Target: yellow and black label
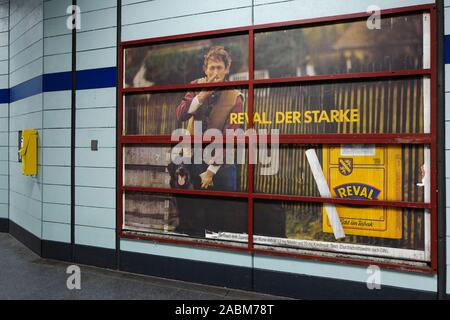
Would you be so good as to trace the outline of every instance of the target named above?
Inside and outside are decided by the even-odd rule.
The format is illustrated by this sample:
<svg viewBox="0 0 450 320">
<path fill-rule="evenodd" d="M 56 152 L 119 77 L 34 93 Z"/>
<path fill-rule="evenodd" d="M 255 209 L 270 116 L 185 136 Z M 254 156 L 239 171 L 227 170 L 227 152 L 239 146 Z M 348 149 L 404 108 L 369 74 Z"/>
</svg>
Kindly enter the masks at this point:
<svg viewBox="0 0 450 320">
<path fill-rule="evenodd" d="M 323 151 L 323 171 L 333 197 L 345 199 L 378 200 L 400 201 L 402 194 L 402 187 L 398 184 L 402 181 L 401 174 L 401 146 L 353 145 L 349 146 L 343 145 L 330 147 L 324 146 Z M 392 208 L 368 206 L 342 205 L 335 205 L 346 234 L 386 238 L 402 238 L 402 210 L 398 208 Z M 323 216 L 323 232 L 332 232 L 325 210 Z"/>
</svg>

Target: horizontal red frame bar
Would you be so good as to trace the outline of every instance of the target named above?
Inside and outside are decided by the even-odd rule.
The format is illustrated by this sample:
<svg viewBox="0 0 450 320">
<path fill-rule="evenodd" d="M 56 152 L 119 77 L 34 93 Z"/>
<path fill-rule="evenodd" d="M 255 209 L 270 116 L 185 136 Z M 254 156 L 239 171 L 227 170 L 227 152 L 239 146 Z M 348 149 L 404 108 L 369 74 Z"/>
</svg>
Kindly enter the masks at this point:
<svg viewBox="0 0 450 320">
<path fill-rule="evenodd" d="M 363 143 L 374 144 L 430 144 L 432 141 L 432 135 L 427 133 L 422 133 L 412 134 L 407 133 L 403 134 L 314 134 L 292 135 L 280 135 L 280 143 L 293 143 L 316 144 L 359 144 Z M 268 136 L 268 141 L 270 141 L 270 136 Z"/>
<path fill-rule="evenodd" d="M 406 133 L 404 134 L 279 134 L 279 144 L 359 144 L 363 143 L 372 144 L 431 144 L 432 140 L 431 134 L 425 133 L 412 134 Z M 170 135 L 158 135 L 152 136 L 136 135 L 120 136 L 119 139 L 119 143 L 124 144 L 178 144 L 182 140 L 172 141 Z M 209 143 L 214 140 L 212 136 L 203 136 L 202 143 Z M 262 135 L 258 135 L 258 139 L 265 136 L 269 145 L 272 139 L 271 135 L 264 136 Z M 190 137 L 193 144 L 193 136 L 187 136 L 186 139 Z M 246 138 L 244 143 L 248 144 L 248 138 Z M 223 140 L 225 143 L 225 135 L 223 135 Z"/>
<path fill-rule="evenodd" d="M 272 200 L 322 203 L 333 203 L 351 205 L 358 205 L 392 207 L 410 208 L 427 209 L 431 209 L 431 204 L 427 203 L 414 202 L 396 201 L 363 200 L 355 200 L 335 198 L 326 198 L 310 196 L 278 195 L 274 194 L 256 193 L 251 194 L 246 192 L 227 192 L 219 191 L 197 190 L 173 189 L 140 187 L 122 186 L 122 191 L 128 191 L 150 193 L 178 194 L 185 195 L 192 195 L 235 198 L 243 199 L 254 198 L 252 199 Z"/>
<path fill-rule="evenodd" d="M 122 91 L 124 94 L 131 93 L 142 93 L 151 92 L 172 91 L 193 89 L 210 88 L 214 88 L 248 86 L 249 82 L 250 81 L 244 80 L 240 81 L 231 81 L 212 83 L 204 83 L 184 84 L 166 85 L 152 86 L 148 87 L 130 88 L 123 88 Z"/>
<path fill-rule="evenodd" d="M 341 81 L 346 80 L 381 78 L 392 78 L 401 77 L 431 75 L 431 69 L 414 69 L 410 70 L 391 71 L 373 72 L 352 73 L 342 74 L 331 74 L 311 76 L 263 79 L 249 81 L 251 80 L 233 81 L 204 84 L 183 84 L 165 85 L 134 88 L 123 88 L 122 90 L 123 94 L 156 92 L 177 91 L 193 89 L 212 88 L 218 88 L 237 87 L 248 86 L 251 82 L 255 85 L 260 86 L 275 84 L 287 84 L 323 81 L 330 81 L 337 80 Z"/>
<path fill-rule="evenodd" d="M 350 73 L 344 74 L 331 74 L 310 76 L 281 78 L 261 79 L 255 80 L 253 81 L 254 85 L 264 85 L 275 84 L 292 83 L 303 82 L 326 81 L 336 80 L 357 79 L 382 78 L 405 77 L 412 76 L 431 75 L 431 69 L 414 69 L 410 70 L 389 71 L 371 72 Z"/>
<path fill-rule="evenodd" d="M 249 196 L 255 199 L 278 200 L 304 202 L 327 203 L 347 204 L 348 205 L 352 204 L 359 205 L 376 206 L 391 207 L 412 208 L 427 209 L 431 209 L 431 204 L 429 203 L 414 202 L 396 201 L 367 200 L 355 200 L 335 198 L 310 197 L 306 196 L 282 195 L 274 195 L 259 193 L 254 193 Z"/>
<path fill-rule="evenodd" d="M 234 35 L 248 35 L 248 31 L 253 27 L 244 26 L 246 27 L 240 27 L 223 29 L 219 29 L 207 31 L 175 35 L 150 38 L 136 40 L 122 41 L 120 44 L 123 49 L 134 47 L 170 42 L 182 40 L 197 40 L 194 38 L 217 37 L 224 37 Z"/>
<path fill-rule="evenodd" d="M 177 189 L 155 188 L 142 187 L 122 186 L 122 190 L 127 191 L 133 191 L 149 193 L 159 193 L 174 194 L 197 195 L 208 196 L 221 197 L 240 198 L 244 199 L 248 198 L 248 193 L 242 192 L 241 193 L 237 192 L 212 191 L 206 190 L 195 190 Z"/>
</svg>

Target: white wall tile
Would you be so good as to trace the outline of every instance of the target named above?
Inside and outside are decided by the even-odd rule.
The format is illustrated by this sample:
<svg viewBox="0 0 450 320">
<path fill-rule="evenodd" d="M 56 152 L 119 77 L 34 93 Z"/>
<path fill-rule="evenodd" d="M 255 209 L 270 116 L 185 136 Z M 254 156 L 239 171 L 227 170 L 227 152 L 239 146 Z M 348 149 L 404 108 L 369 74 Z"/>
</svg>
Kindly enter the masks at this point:
<svg viewBox="0 0 450 320">
<path fill-rule="evenodd" d="M 77 0 L 77 4 L 80 8 L 82 13 L 85 12 L 102 9 L 113 7 L 117 6 L 117 0 L 104 0 L 100 1 L 84 0 Z"/>
<path fill-rule="evenodd" d="M 71 228 L 70 224 L 64 224 L 60 223 L 48 222 L 45 221 L 41 224 L 43 224 L 42 229 L 42 238 L 46 240 L 53 241 L 68 243 L 72 242 L 71 241 Z"/>
<path fill-rule="evenodd" d="M 115 168 L 116 163 L 115 159 L 116 159 L 116 148 L 99 148 L 98 151 L 93 151 L 89 148 L 76 148 L 76 166 L 87 167 Z"/>
<path fill-rule="evenodd" d="M 101 68 L 110 67 L 115 67 L 117 63 L 116 64 L 117 49 L 114 47 L 108 48 L 79 52 L 77 54 L 77 70 L 81 70 Z"/>
<path fill-rule="evenodd" d="M 76 122 L 77 128 L 87 128 L 110 127 L 115 127 L 116 121 L 116 108 L 96 108 L 92 109 L 80 109 L 76 111 Z"/>
<path fill-rule="evenodd" d="M 66 91 L 45 92 L 43 93 L 44 97 L 43 98 L 44 103 L 44 107 L 43 105 L 44 110 L 57 109 L 70 109 L 71 105 L 71 91 L 65 90 Z"/>
<path fill-rule="evenodd" d="M 87 90 L 77 90 L 76 95 L 76 105 L 77 109 L 86 108 L 111 107 L 116 106 L 116 87 L 112 88 L 91 89 Z"/>
<path fill-rule="evenodd" d="M 82 206 L 88 206 L 104 208 L 110 208 L 115 209 L 115 194 L 116 190 L 112 188 L 80 187 L 75 187 L 75 204 Z"/>
<path fill-rule="evenodd" d="M 252 21 L 252 10 L 249 6 L 248 8 L 236 9 L 204 14 L 196 16 L 189 16 L 170 19 L 130 25 L 126 25 L 122 27 L 122 41 L 141 39 L 189 33 L 246 26 L 251 25 Z"/>
<path fill-rule="evenodd" d="M 71 209 L 70 205 L 46 203 L 44 201 L 43 206 L 43 221 L 53 222 L 66 223 L 70 223 L 71 217 Z"/>
<path fill-rule="evenodd" d="M 101 10 L 81 13 L 81 29 L 77 30 L 78 32 L 82 31 L 86 31 L 98 29 L 108 28 L 117 26 L 117 7 L 110 8 Z"/>
<path fill-rule="evenodd" d="M 70 0 L 50 0 L 52 1 L 48 1 L 44 2 L 44 19 L 46 19 L 63 16 L 68 16 L 67 11 L 66 13 L 67 7 L 72 5 L 72 1 Z"/>
<path fill-rule="evenodd" d="M 293 1 L 285 1 L 259 6 L 255 6 L 254 11 L 254 24 L 262 24 L 293 20 L 298 20 L 322 17 L 346 14 L 362 12 L 366 12 L 367 8 L 371 5 L 376 5 L 381 9 L 401 7 L 408 6 L 434 3 L 434 0 L 379 0 L 375 3 L 370 0 L 349 0 L 343 1 L 321 0 L 297 0 Z"/>
<path fill-rule="evenodd" d="M 167 0 L 163 1 L 144 1 L 129 5 L 123 6 L 122 13 L 122 24 L 127 25 L 151 21 L 154 20 L 161 20 L 176 17 L 201 14 L 201 13 L 214 12 L 245 7 L 251 7 L 253 1 L 249 0 L 230 0 L 226 1 L 218 0 L 211 0 L 207 1 L 199 0 L 182 1 L 174 0 Z M 202 15 L 201 16 L 193 17 L 193 19 L 202 19 Z"/>
<path fill-rule="evenodd" d="M 94 227 L 82 226 L 75 226 L 75 240 L 77 244 L 98 247 L 114 249 L 115 247 L 115 241 L 116 237 L 114 229 L 98 228 Z"/>
<path fill-rule="evenodd" d="M 107 28 L 109 29 L 104 29 L 82 32 L 77 32 L 77 51 L 81 51 L 97 49 L 105 48 L 110 47 L 116 47 L 117 37 L 116 28 Z"/>
<path fill-rule="evenodd" d="M 75 219 L 77 225 L 91 226 L 95 227 L 108 228 L 115 229 L 116 211 L 115 209 L 92 207 L 76 206 Z"/>
</svg>

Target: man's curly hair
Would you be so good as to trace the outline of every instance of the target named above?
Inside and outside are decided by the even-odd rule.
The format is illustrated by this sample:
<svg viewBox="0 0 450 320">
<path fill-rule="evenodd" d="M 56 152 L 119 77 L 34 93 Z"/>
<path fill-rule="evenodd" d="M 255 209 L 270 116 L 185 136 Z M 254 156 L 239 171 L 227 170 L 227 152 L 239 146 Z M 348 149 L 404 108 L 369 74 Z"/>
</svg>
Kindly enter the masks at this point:
<svg viewBox="0 0 450 320">
<path fill-rule="evenodd" d="M 208 64 L 208 60 L 211 59 L 220 61 L 224 62 L 224 64 L 227 69 L 230 67 L 232 60 L 230 55 L 225 49 L 223 46 L 214 46 L 209 49 L 209 50 L 205 56 L 204 54 L 204 63 L 203 67 L 206 69 Z"/>
</svg>

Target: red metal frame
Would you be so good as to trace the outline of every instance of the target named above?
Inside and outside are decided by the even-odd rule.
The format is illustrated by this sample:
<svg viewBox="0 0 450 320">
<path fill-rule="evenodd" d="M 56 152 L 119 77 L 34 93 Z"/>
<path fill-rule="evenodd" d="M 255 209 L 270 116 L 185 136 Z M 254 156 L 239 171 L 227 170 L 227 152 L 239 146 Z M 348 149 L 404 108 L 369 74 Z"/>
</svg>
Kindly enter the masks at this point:
<svg viewBox="0 0 450 320">
<path fill-rule="evenodd" d="M 391 201 L 371 200 L 356 200 L 337 198 L 327 198 L 312 196 L 282 195 L 283 194 L 269 194 L 250 192 L 250 190 L 245 192 L 234 192 L 218 191 L 198 190 L 176 189 L 141 187 L 129 186 L 122 186 L 123 191 L 128 191 L 148 193 L 196 195 L 212 197 L 223 197 L 243 199 L 264 199 L 269 200 L 292 201 L 320 203 L 333 203 L 350 205 L 354 204 L 359 205 L 389 207 L 411 208 L 426 209 L 432 209 L 431 203 L 419 202 Z"/>
<path fill-rule="evenodd" d="M 278 135 L 279 143 L 282 144 L 333 144 L 352 143 L 389 144 L 431 144 L 432 140 L 432 134 L 419 133 L 417 134 L 297 134 L 282 134 Z M 172 141 L 170 135 L 149 136 L 137 135 L 131 136 L 123 136 L 119 138 L 120 143 L 125 144 L 176 144 L 182 140 L 181 136 L 179 141 Z M 204 144 L 212 142 L 214 137 L 204 135 L 202 141 Z M 267 143 L 270 144 L 272 140 L 271 135 L 267 135 Z M 246 136 L 244 143 L 248 145 L 249 142 Z M 249 126 L 251 120 L 249 116 Z M 264 137 L 264 135 L 259 135 L 259 137 Z"/>
<path fill-rule="evenodd" d="M 375 262 L 381 267 L 428 273 L 435 273 L 437 269 L 437 212 L 436 119 L 437 88 L 436 83 L 436 49 L 437 45 L 436 28 L 436 5 L 418 5 L 400 8 L 381 10 L 382 15 L 392 15 L 429 12 L 431 19 L 431 68 L 385 72 L 371 72 L 344 74 L 333 74 L 314 76 L 264 79 L 254 80 L 254 34 L 258 32 L 310 25 L 317 25 L 335 22 L 344 22 L 366 18 L 372 14 L 366 12 L 351 14 L 260 25 L 195 33 L 122 42 L 118 47 L 119 53 L 118 90 L 118 154 L 117 175 L 118 179 L 117 194 L 117 229 L 120 237 L 155 241 L 185 245 L 198 246 L 265 254 L 276 256 L 285 256 L 322 261 L 362 265 L 374 264 L 373 260 L 361 258 L 330 257 L 269 250 L 253 248 L 253 199 L 263 199 L 323 203 L 331 203 L 429 209 L 431 213 L 431 262 L 428 267 L 421 267 L 388 262 Z M 217 88 L 236 87 L 248 87 L 248 109 L 249 119 L 248 128 L 253 128 L 253 107 L 254 87 L 267 85 L 280 84 L 338 81 L 361 79 L 412 77 L 414 76 L 429 76 L 431 80 L 431 127 L 430 133 L 414 134 L 321 134 L 279 135 L 279 141 L 283 144 L 330 144 L 353 143 L 388 144 L 423 144 L 430 145 L 430 167 L 431 173 L 430 190 L 431 194 L 430 203 L 422 203 L 398 201 L 357 200 L 287 195 L 273 195 L 254 193 L 253 186 L 253 166 L 248 160 L 248 190 L 244 192 L 226 192 L 134 187 L 123 186 L 123 149 L 124 145 L 147 144 L 175 144 L 169 135 L 147 136 L 123 136 L 123 100 L 125 95 L 154 92 L 182 91 L 192 89 L 211 87 Z M 164 194 L 181 194 L 248 199 L 248 242 L 246 247 L 210 242 L 201 242 L 184 239 L 175 239 L 162 236 L 129 233 L 123 232 L 123 195 L 125 191 Z M 124 48 L 186 40 L 234 35 L 248 35 L 248 49 L 249 80 L 206 84 L 187 84 L 167 85 L 139 88 L 123 88 Z M 211 137 L 203 137 L 203 143 L 211 142 Z M 252 148 L 249 148 L 248 157 L 251 157 Z M 248 139 L 244 142 L 248 145 Z"/>
<path fill-rule="evenodd" d="M 333 74 L 309 76 L 280 78 L 260 79 L 254 80 L 254 79 L 235 81 L 231 81 L 206 84 L 185 84 L 163 85 L 147 87 L 129 88 L 125 88 L 121 91 L 125 94 L 157 92 L 184 91 L 190 89 L 217 88 L 237 87 L 242 86 L 248 87 L 251 83 L 255 86 L 264 86 L 276 84 L 304 83 L 315 82 L 323 82 L 330 81 L 359 79 L 363 80 L 375 78 L 378 79 L 416 76 L 431 75 L 431 69 L 415 69 L 413 70 L 387 71 L 385 72 L 367 72 L 343 74 Z M 249 75 L 250 73 L 250 64 L 249 66 Z"/>
</svg>

